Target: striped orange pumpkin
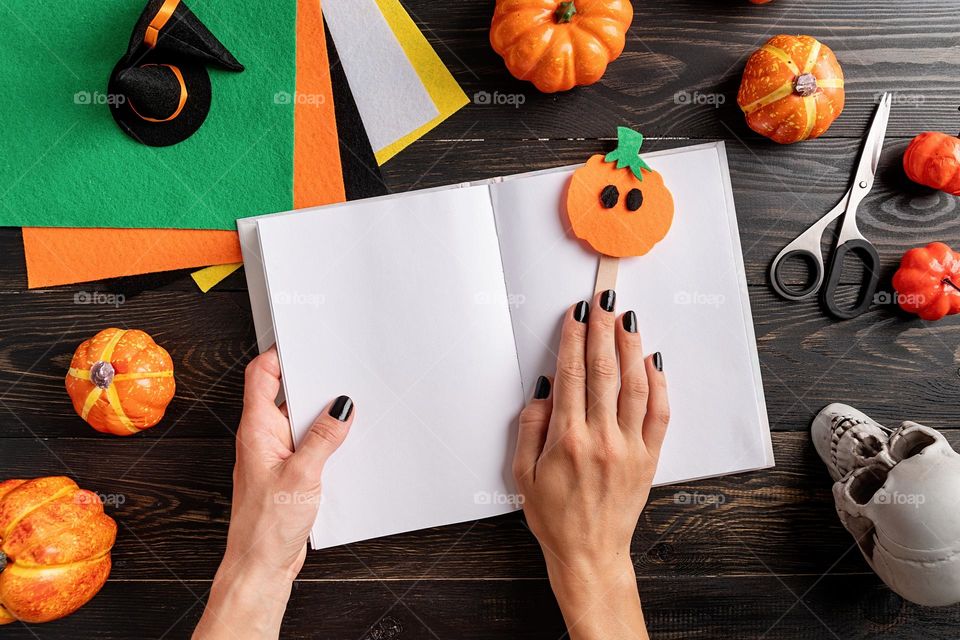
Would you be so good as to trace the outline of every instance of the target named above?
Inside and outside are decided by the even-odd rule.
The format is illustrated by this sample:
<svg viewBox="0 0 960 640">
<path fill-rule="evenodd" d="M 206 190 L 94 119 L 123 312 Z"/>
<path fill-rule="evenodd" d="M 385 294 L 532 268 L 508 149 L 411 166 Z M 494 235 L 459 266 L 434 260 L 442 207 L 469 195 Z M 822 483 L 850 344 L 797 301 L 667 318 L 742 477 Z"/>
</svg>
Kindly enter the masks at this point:
<svg viewBox="0 0 960 640">
<path fill-rule="evenodd" d="M 77 413 L 95 429 L 102 432 L 125 436 L 137 433 L 158 423 L 175 392 L 172 360 L 167 352 L 143 331 L 108 328 L 81 344 L 75 352 L 66 380 L 66 387 Z"/>
<path fill-rule="evenodd" d="M 79 488 L 75 482 L 65 477 L 45 477 L 31 480 L 14 479 L 0 482 L 0 625 L 16 622 L 44 623 L 69 615 L 88 602 L 103 586 L 111 570 L 111 552 L 117 532 L 116 522 L 104 513 L 103 504 L 97 494 Z"/>
<path fill-rule="evenodd" d="M 776 35 L 751 56 L 744 71 L 737 100 L 751 129 L 781 144 L 787 144 L 817 137 L 823 134 L 841 113 L 845 100 L 843 72 L 832 50 L 810 36 Z"/>
</svg>

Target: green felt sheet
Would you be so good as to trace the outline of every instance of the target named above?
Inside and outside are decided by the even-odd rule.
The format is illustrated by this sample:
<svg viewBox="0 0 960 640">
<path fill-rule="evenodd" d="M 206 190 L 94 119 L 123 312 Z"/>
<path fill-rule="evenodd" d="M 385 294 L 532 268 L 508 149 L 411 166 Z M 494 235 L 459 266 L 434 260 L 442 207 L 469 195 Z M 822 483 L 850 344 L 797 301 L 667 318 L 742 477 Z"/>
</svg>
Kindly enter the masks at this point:
<svg viewBox="0 0 960 640">
<path fill-rule="evenodd" d="M 213 97 L 211 112 L 197 134 L 177 145 L 160 149 L 141 145 L 118 129 L 105 102 L 110 72 L 127 48 L 133 26 L 146 3 L 140 0 L 6 0 L 0 3 L 0 79 L 0 226 L 138 227 L 152 228 L 234 229 L 236 218 L 293 209 L 293 101 L 282 97 L 294 94 L 296 70 L 296 0 L 186 0 L 190 8 L 247 69 L 240 74 L 210 68 Z"/>
</svg>

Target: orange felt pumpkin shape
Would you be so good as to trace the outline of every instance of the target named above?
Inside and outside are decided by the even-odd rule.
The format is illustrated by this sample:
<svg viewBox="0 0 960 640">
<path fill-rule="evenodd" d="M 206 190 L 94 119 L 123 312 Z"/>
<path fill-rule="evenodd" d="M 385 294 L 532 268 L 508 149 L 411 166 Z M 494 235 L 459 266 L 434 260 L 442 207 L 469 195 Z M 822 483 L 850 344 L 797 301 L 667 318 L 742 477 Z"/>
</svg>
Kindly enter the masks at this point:
<svg viewBox="0 0 960 640">
<path fill-rule="evenodd" d="M 818 137 L 824 133 L 843 110 L 845 97 L 843 72 L 834 54 L 829 48 L 810 36 L 776 35 L 751 56 L 744 70 L 737 100 L 751 129 L 781 144 L 791 143 Z"/>
<path fill-rule="evenodd" d="M 593 84 L 603 76 L 609 63 L 621 55 L 625 45 L 625 37 L 633 18 L 633 9 L 630 0 L 497 0 L 490 31 L 490 41 L 494 51 L 503 58 L 510 73 L 518 79 L 531 81 L 540 92 L 549 93 L 569 90 L 575 86 Z"/>
<path fill-rule="evenodd" d="M 659 173 L 651 169 L 638 155 L 644 136 L 630 129 L 622 127 L 618 128 L 618 148 L 607 156 L 595 155 L 572 175 L 567 191 L 566 204 L 567 212 L 574 234 L 602 254 L 618 258 L 644 255 L 666 236 L 672 224 L 674 209 L 673 198 Z"/>
<path fill-rule="evenodd" d="M 906 174 L 912 181 L 960 197 L 960 138 L 939 132 L 925 132 L 918 135 L 912 140 L 904 154 L 903 163 Z"/>
<path fill-rule="evenodd" d="M 49 622 L 73 613 L 99 592 L 111 570 L 111 550 L 115 540 L 117 527 L 113 519 L 106 515 L 99 495 L 81 489 L 67 477 L 46 477 L 30 480 L 8 480 L 0 483 L 0 625 L 18 621 L 33 623 Z"/>
<path fill-rule="evenodd" d="M 66 387 L 77 413 L 96 430 L 117 435 L 131 435 L 158 423 L 175 392 L 172 361 L 168 353 L 143 331 L 111 328 L 102 331 L 79 346 L 74 355 L 66 380 Z"/>
</svg>

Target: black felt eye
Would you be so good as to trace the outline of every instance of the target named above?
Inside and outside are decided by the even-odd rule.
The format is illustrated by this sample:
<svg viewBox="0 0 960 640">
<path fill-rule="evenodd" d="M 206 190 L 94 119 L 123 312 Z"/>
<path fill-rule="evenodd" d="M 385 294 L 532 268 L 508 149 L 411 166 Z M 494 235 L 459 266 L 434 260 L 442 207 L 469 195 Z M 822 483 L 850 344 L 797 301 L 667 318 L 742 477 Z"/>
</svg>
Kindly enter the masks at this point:
<svg viewBox="0 0 960 640">
<path fill-rule="evenodd" d="M 629 211 L 633 212 L 638 210 L 642 206 L 643 200 L 643 193 L 638 189 L 633 189 L 628 192 L 626 200 L 626 206 Z"/>
<path fill-rule="evenodd" d="M 603 206 L 608 209 L 615 207 L 619 199 L 619 191 L 615 185 L 608 185 L 600 192 L 600 201 Z"/>
</svg>

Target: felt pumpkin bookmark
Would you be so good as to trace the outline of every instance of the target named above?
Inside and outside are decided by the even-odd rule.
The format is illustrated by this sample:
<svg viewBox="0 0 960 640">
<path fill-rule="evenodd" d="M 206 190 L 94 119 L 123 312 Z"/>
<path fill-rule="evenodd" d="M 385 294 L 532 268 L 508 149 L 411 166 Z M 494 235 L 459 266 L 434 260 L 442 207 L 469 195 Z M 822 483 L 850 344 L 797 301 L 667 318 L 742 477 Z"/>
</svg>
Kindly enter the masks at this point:
<svg viewBox="0 0 960 640">
<path fill-rule="evenodd" d="M 674 212 L 673 198 L 661 175 L 650 167 L 638 154 L 644 138 L 641 133 L 625 127 L 618 127 L 618 144 L 616 149 L 607 155 L 595 155 L 573 173 L 568 186 L 566 198 L 567 214 L 574 234 L 601 254 L 595 288 L 596 292 L 615 289 L 620 258 L 643 256 L 665 237 L 671 226 Z"/>
</svg>

